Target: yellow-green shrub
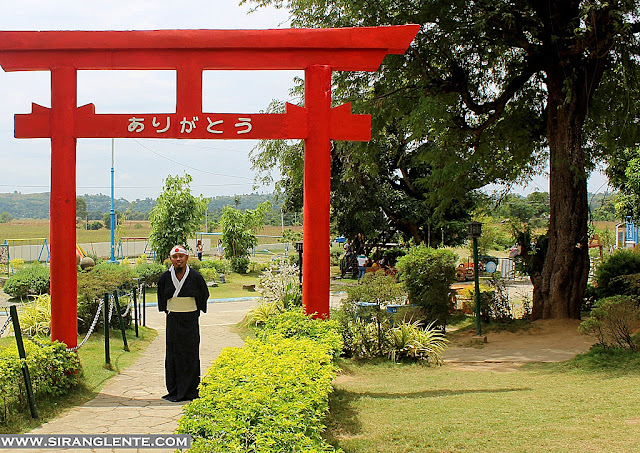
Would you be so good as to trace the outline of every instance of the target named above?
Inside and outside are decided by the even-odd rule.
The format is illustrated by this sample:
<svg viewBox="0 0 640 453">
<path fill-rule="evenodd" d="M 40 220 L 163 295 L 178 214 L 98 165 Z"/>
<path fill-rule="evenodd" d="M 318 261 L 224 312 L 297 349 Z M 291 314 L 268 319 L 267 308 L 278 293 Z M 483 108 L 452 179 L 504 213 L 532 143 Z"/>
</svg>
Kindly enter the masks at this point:
<svg viewBox="0 0 640 453">
<path fill-rule="evenodd" d="M 332 389 L 331 383 L 336 373 L 329 348 L 311 339 L 282 338 L 277 341 L 266 343 L 259 340 L 251 340 L 242 348 L 226 348 L 209 369 L 200 386 L 200 397 L 184 407 L 184 414 L 179 421 L 178 432 L 191 434 L 192 439 L 192 452 L 291 452 L 298 451 L 311 452 L 336 451 L 320 436 L 325 426 L 321 423 L 328 411 L 328 396 Z"/>
<path fill-rule="evenodd" d="M 66 351 L 66 345 L 59 342 L 49 343 L 44 347 L 37 346 L 30 342 L 25 341 L 26 361 L 30 374 L 34 393 L 37 399 L 63 394 L 78 384 L 81 373 L 81 366 L 77 354 Z M 3 403 L 3 411 L 1 419 L 5 420 L 13 412 L 17 410 L 26 410 L 27 402 L 21 367 L 21 363 L 16 346 L 14 345 L 0 351 L 0 399 Z"/>
</svg>

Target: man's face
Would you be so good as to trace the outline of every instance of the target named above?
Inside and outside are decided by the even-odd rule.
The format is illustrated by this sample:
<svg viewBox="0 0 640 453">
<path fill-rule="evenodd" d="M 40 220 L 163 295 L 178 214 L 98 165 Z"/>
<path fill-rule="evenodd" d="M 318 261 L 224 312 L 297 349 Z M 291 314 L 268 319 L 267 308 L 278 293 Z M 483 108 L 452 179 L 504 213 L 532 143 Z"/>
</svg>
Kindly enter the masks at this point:
<svg viewBox="0 0 640 453">
<path fill-rule="evenodd" d="M 188 260 L 188 255 L 180 253 L 176 253 L 170 257 L 172 265 L 174 266 L 174 268 L 178 270 L 184 268 Z"/>
</svg>

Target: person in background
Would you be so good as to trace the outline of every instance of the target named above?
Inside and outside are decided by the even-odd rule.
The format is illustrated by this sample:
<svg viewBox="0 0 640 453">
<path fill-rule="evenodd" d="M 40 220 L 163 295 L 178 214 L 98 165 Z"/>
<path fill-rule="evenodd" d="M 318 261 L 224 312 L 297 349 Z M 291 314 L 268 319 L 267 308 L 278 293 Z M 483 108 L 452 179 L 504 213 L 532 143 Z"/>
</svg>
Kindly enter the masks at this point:
<svg viewBox="0 0 640 453">
<path fill-rule="evenodd" d="M 366 272 L 366 267 L 369 261 L 367 256 L 362 253 L 357 256 L 358 268 L 358 281 L 360 281 L 364 276 Z"/>
<path fill-rule="evenodd" d="M 198 397 L 198 387 L 200 380 L 200 361 L 199 346 L 200 342 L 199 321 L 200 312 L 206 313 L 209 292 L 205 281 L 201 274 L 187 266 L 189 256 L 187 250 L 182 245 L 176 245 L 171 250 L 170 255 L 171 265 L 168 271 L 162 274 L 158 282 L 158 311 L 166 313 L 166 337 L 165 376 L 168 393 L 162 398 L 173 402 L 193 400 Z"/>
<path fill-rule="evenodd" d="M 196 248 L 196 252 L 198 259 L 198 260 L 202 261 L 203 251 L 203 246 L 201 240 L 198 240 L 197 243 Z"/>
<path fill-rule="evenodd" d="M 220 259 L 218 260 L 222 260 L 224 255 L 224 247 L 221 239 L 219 239 L 216 250 L 216 256 Z"/>
</svg>

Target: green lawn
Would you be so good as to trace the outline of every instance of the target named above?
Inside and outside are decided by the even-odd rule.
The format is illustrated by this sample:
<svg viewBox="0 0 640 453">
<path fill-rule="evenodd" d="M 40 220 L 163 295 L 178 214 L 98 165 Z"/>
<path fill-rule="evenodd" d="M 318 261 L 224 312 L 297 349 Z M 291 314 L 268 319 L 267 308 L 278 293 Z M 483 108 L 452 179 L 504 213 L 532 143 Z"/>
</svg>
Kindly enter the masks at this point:
<svg viewBox="0 0 640 453">
<path fill-rule="evenodd" d="M 328 420 L 327 439 L 347 452 L 585 452 L 623 452 L 640 451 L 640 355 L 631 353 L 619 358 L 605 356 L 594 359 L 589 356 L 562 364 L 533 364 L 514 372 L 465 371 L 446 366 L 396 365 L 389 363 L 365 364 L 343 361 L 339 364 L 343 370 L 335 385 L 335 391 L 331 398 L 331 414 Z"/>
<path fill-rule="evenodd" d="M 221 299 L 245 297 L 260 297 L 260 292 L 243 289 L 243 285 L 253 285 L 257 284 L 257 280 L 258 274 L 254 273 L 244 274 L 231 273 L 225 275 L 226 283 L 220 283 L 217 279 L 218 286 L 209 288 L 210 299 Z M 153 287 L 145 289 L 145 299 L 147 303 L 157 303 L 157 288 Z"/>
</svg>

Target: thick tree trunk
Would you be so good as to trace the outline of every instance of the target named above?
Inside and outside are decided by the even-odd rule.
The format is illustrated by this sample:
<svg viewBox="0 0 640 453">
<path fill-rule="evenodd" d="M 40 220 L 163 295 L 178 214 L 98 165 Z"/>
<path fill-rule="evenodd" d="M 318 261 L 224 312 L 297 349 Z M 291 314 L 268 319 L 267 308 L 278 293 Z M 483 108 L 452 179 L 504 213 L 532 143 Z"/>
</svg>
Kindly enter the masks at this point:
<svg viewBox="0 0 640 453">
<path fill-rule="evenodd" d="M 580 312 L 589 273 L 587 179 L 581 133 L 586 111 L 586 101 L 579 96 L 576 87 L 581 83 L 566 84 L 563 75 L 547 72 L 549 89 L 547 126 L 550 155 L 550 223 L 548 237 L 548 248 L 540 277 L 533 283 L 538 283 L 535 288 L 532 312 L 533 319 L 563 318 L 580 319 Z M 563 87 L 571 92 L 564 91 Z"/>
</svg>

